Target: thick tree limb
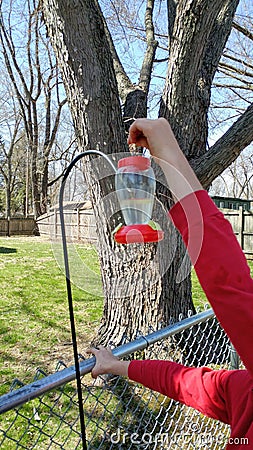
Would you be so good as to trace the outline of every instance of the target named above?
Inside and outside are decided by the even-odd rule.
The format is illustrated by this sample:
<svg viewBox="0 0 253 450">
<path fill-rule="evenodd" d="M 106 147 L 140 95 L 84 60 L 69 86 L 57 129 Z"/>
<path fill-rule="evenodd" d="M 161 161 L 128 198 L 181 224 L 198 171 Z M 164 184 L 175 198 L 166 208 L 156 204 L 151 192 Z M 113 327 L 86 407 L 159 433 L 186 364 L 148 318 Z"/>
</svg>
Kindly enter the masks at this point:
<svg viewBox="0 0 253 450">
<path fill-rule="evenodd" d="M 212 83 L 221 56 L 232 26 L 232 22 L 239 0 L 218 0 L 210 5 L 209 0 L 188 0 L 177 4 L 173 38 L 170 42 L 170 60 L 168 68 L 167 82 L 159 114 L 166 117 L 170 122 L 182 149 L 189 158 L 193 158 L 197 155 L 204 154 L 206 150 L 208 122 L 207 118 L 210 101 Z"/>
<path fill-rule="evenodd" d="M 144 56 L 139 79 L 139 86 L 147 93 L 149 89 L 151 78 L 152 71 L 153 67 L 153 64 L 158 43 L 155 39 L 155 34 L 154 29 L 153 20 L 154 0 L 147 0 L 147 3 L 145 17 L 145 21 L 146 43 L 147 41 L 146 51 Z"/>
<path fill-rule="evenodd" d="M 247 109 L 222 137 L 212 146 L 206 154 L 198 158 L 192 165 L 201 182 L 205 188 L 209 187 L 213 180 L 221 174 L 238 156 L 253 140 L 253 103 Z"/>
<path fill-rule="evenodd" d="M 147 114 L 147 97 L 149 89 L 155 55 L 158 44 L 155 38 L 155 33 L 153 21 L 154 0 L 146 0 L 145 24 L 146 44 L 146 50 L 144 55 L 140 72 L 139 80 L 137 85 L 132 82 L 126 73 L 117 53 L 113 40 L 106 22 L 102 14 L 98 1 L 96 0 L 96 4 L 100 11 L 104 26 L 105 32 L 109 45 L 113 61 L 114 70 L 116 75 L 118 89 L 120 97 L 124 105 L 123 115 L 126 129 L 127 131 L 133 119 L 139 117 L 145 117 Z"/>
<path fill-rule="evenodd" d="M 111 34 L 106 21 L 103 15 L 99 4 L 97 0 L 95 2 L 97 7 L 100 12 L 104 27 L 105 33 L 109 46 L 113 61 L 113 64 L 116 77 L 119 94 L 122 101 L 125 102 L 128 93 L 134 91 L 134 86 L 130 79 L 126 73 L 124 68 L 121 62 L 115 47 Z"/>
</svg>

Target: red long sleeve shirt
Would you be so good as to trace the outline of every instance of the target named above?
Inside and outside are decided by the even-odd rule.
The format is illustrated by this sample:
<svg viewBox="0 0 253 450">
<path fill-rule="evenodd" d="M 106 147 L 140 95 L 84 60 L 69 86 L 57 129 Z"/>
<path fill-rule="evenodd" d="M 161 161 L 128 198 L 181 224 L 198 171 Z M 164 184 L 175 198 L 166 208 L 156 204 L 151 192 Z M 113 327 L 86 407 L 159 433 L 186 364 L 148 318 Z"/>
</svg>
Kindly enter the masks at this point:
<svg viewBox="0 0 253 450">
<path fill-rule="evenodd" d="M 212 306 L 217 317 L 236 349 L 244 363 L 246 370 L 212 370 L 206 367 L 202 368 L 192 368 L 168 361 L 132 361 L 129 366 L 128 373 L 129 378 L 163 394 L 175 400 L 195 408 L 207 416 L 231 425 L 231 436 L 227 444 L 227 449 L 253 449 L 253 294 L 253 281 L 244 255 L 233 232 L 230 224 L 216 207 L 205 190 L 201 190 L 184 198 L 171 209 L 170 216 L 183 238 L 200 282 Z"/>
</svg>

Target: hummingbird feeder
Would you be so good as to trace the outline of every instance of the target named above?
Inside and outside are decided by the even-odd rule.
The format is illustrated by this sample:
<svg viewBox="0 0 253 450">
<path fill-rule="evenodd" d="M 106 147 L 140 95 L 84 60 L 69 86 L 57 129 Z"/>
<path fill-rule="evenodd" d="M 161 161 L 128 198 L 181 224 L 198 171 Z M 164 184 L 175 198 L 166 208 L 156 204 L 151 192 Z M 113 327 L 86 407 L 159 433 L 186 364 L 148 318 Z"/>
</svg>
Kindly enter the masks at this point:
<svg viewBox="0 0 253 450">
<path fill-rule="evenodd" d="M 115 181 L 116 191 L 118 199 L 125 223 L 125 225 L 121 225 L 115 230 L 114 237 L 115 241 L 120 244 L 143 243 L 157 242 L 163 239 L 164 234 L 159 225 L 151 219 L 153 208 L 156 183 L 153 168 L 152 170 L 150 158 L 140 155 L 134 155 L 123 158 L 118 161 L 118 168 Z"/>
</svg>

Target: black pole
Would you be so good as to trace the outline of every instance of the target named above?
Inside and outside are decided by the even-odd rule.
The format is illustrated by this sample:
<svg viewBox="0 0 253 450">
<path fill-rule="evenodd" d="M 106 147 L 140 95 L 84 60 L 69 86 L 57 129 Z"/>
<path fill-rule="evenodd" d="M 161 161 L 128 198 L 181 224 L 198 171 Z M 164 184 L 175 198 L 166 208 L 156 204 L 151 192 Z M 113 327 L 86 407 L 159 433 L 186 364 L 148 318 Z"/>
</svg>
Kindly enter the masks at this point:
<svg viewBox="0 0 253 450">
<path fill-rule="evenodd" d="M 69 263 L 67 246 L 67 242 L 65 230 L 65 226 L 63 204 L 64 191 L 67 178 L 72 169 L 79 160 L 84 157 L 93 154 L 104 157 L 109 163 L 115 172 L 115 168 L 113 164 L 109 158 L 103 153 L 97 150 L 88 150 L 82 153 L 81 153 L 74 158 L 68 167 L 63 177 L 59 195 L 59 208 L 61 227 L 62 238 L 63 252 L 65 271 L 65 275 L 69 310 L 70 322 L 71 326 L 72 342 L 74 357 L 76 375 L 76 379 L 78 396 L 79 410 L 80 422 L 82 441 L 83 450 L 87 450 L 86 435 L 84 416 L 83 400 L 82 395 L 82 389 L 80 371 L 78 351 L 76 333 L 74 312 L 73 305 L 73 300 L 70 277 Z"/>
</svg>

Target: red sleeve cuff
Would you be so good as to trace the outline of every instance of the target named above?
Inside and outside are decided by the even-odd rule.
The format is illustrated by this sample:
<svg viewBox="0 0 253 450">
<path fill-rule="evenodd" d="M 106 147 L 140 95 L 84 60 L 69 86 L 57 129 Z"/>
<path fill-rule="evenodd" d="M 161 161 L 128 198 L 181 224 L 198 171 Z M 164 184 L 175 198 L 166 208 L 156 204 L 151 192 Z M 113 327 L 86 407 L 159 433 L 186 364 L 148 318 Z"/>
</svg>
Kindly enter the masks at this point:
<svg viewBox="0 0 253 450">
<path fill-rule="evenodd" d="M 142 368 L 143 364 L 141 360 L 132 360 L 129 365 L 128 368 L 128 376 L 131 380 L 142 383 L 143 382 L 142 377 Z"/>
</svg>

